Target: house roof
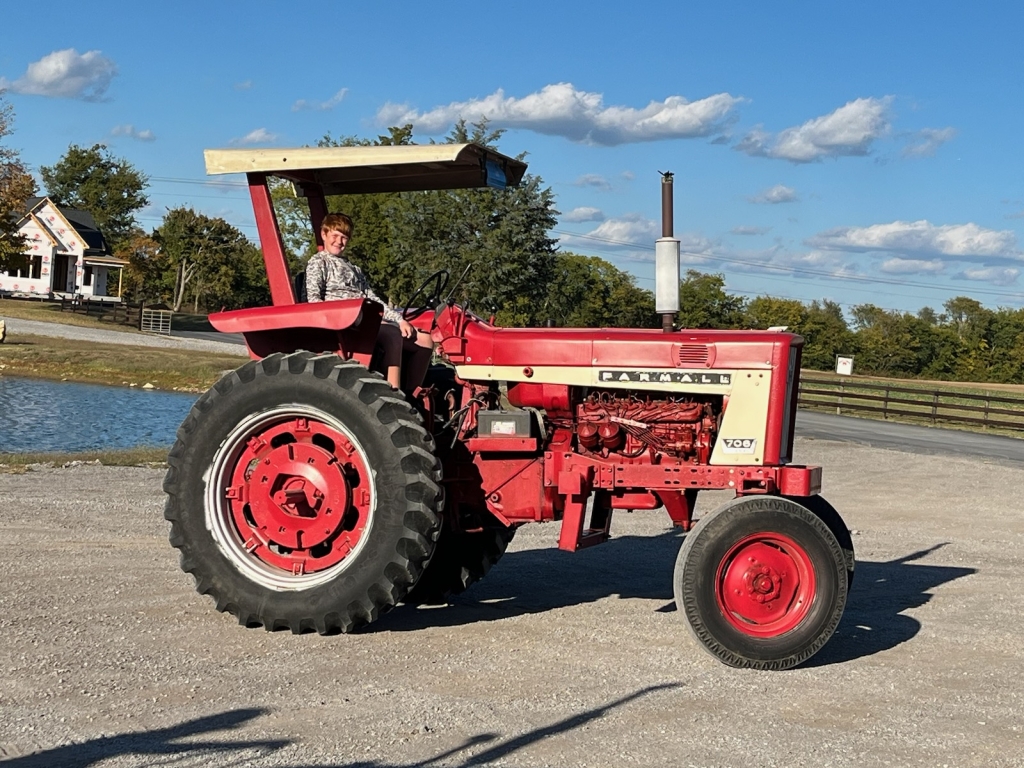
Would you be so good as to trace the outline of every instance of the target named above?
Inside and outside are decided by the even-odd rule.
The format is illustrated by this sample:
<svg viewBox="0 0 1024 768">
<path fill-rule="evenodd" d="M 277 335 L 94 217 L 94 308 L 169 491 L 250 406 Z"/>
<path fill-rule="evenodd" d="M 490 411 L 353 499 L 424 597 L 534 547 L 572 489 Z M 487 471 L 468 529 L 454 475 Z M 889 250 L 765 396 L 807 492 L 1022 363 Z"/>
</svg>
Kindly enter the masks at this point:
<svg viewBox="0 0 1024 768">
<path fill-rule="evenodd" d="M 76 232 L 85 245 L 87 250 L 108 253 L 109 249 L 94 217 L 89 212 L 57 205 L 53 200 L 47 197 L 34 197 L 27 200 L 26 205 L 31 213 L 37 213 L 37 208 L 41 208 L 44 203 L 49 202 Z"/>
</svg>

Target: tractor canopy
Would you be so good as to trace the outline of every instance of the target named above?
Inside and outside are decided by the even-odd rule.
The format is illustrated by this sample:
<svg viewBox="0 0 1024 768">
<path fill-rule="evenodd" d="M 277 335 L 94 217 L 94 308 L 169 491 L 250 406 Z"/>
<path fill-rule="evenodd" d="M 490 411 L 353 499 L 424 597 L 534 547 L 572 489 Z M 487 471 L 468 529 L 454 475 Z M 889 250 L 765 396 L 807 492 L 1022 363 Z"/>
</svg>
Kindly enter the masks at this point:
<svg viewBox="0 0 1024 768">
<path fill-rule="evenodd" d="M 292 182 L 299 197 L 307 197 L 311 187 L 318 187 L 326 197 L 337 195 L 492 187 L 501 188 L 518 186 L 527 168 L 525 163 L 476 144 L 415 145 L 249 149 L 209 149 L 204 152 L 208 175 L 240 173 L 273 175 Z"/>
</svg>

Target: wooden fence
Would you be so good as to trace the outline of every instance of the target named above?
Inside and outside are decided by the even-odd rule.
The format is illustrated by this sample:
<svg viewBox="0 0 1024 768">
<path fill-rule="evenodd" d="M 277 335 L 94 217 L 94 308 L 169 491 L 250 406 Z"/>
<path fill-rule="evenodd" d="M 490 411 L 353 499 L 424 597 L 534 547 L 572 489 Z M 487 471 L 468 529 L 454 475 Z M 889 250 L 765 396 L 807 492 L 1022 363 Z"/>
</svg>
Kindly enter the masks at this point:
<svg viewBox="0 0 1024 768">
<path fill-rule="evenodd" d="M 801 407 L 853 415 L 873 414 L 884 419 L 892 417 L 902 421 L 923 421 L 933 423 L 957 423 L 1011 430 L 1024 430 L 1024 397 L 958 392 L 953 389 L 956 385 L 951 383 L 949 389 L 941 389 L 895 385 L 890 383 L 866 381 L 837 376 L 828 376 L 804 371 L 801 375 L 798 403 Z"/>
<path fill-rule="evenodd" d="M 145 306 L 144 304 L 134 304 L 119 302 L 107 302 L 95 300 L 90 300 L 79 297 L 71 298 L 63 297 L 59 302 L 61 311 L 89 316 L 101 321 L 109 322 L 132 326 L 141 330 Z"/>
</svg>

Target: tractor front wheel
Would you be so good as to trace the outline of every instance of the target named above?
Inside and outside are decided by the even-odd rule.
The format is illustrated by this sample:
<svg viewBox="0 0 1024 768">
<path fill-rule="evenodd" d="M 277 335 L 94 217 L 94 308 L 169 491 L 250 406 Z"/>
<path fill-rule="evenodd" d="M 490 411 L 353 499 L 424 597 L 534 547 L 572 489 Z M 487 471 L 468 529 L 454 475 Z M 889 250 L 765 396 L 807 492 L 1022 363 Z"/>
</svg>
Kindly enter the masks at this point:
<svg viewBox="0 0 1024 768">
<path fill-rule="evenodd" d="M 336 356 L 300 352 L 253 361 L 226 376 L 198 400 L 180 428 L 167 462 L 165 516 L 171 523 L 170 543 L 180 550 L 181 568 L 195 577 L 197 591 L 212 596 L 218 610 L 233 613 L 243 625 L 324 634 L 349 631 L 372 621 L 399 602 L 420 576 L 433 551 L 440 528 L 441 474 L 432 441 L 415 409 L 375 373 Z"/>
<path fill-rule="evenodd" d="M 842 548 L 827 525 L 816 514 L 789 499 L 773 496 L 737 498 L 702 518 L 685 539 L 677 560 L 674 581 L 676 602 L 694 637 L 709 653 L 733 667 L 779 670 L 799 665 L 819 651 L 832 636 L 843 614 L 848 592 L 847 565 Z"/>
</svg>

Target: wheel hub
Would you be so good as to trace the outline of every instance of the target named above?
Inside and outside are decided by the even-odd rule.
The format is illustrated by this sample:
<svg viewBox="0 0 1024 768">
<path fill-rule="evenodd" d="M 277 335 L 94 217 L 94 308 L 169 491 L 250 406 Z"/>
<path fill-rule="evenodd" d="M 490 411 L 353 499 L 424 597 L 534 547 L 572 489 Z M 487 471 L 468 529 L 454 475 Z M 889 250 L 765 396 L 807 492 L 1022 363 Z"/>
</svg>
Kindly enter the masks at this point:
<svg viewBox="0 0 1024 768">
<path fill-rule="evenodd" d="M 246 556 L 265 566 L 299 575 L 322 570 L 338 564 L 356 547 L 368 523 L 371 508 L 370 475 L 366 461 L 346 435 L 324 422 L 306 418 L 289 418 L 264 424 L 249 434 L 240 453 L 229 470 L 224 494 L 230 519 Z"/>
<path fill-rule="evenodd" d="M 722 560 L 716 583 L 717 599 L 723 614 L 729 623 L 746 634 L 765 637 L 772 637 L 785 633 L 799 624 L 808 613 L 814 594 L 814 570 L 806 551 L 790 538 L 776 533 L 764 533 L 748 536 L 736 543 Z"/>
</svg>

